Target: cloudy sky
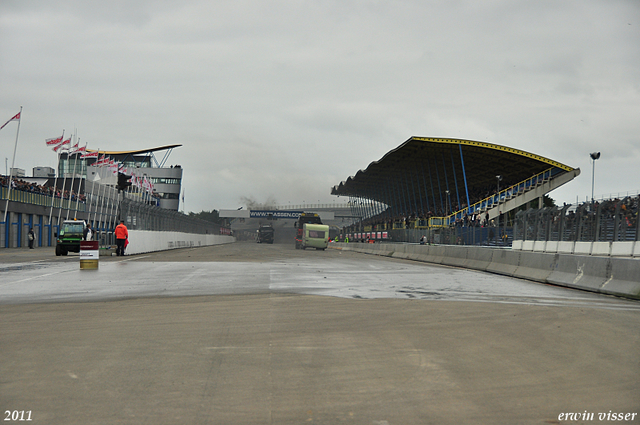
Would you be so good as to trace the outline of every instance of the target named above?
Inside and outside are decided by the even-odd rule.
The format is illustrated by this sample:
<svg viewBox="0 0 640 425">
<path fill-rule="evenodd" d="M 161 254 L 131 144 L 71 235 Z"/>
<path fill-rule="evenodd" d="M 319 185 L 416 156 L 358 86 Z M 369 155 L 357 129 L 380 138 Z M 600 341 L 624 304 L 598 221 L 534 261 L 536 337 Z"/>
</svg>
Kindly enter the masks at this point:
<svg viewBox="0 0 640 425">
<path fill-rule="evenodd" d="M 24 107 L 15 165 L 30 174 L 34 166 L 56 166 L 56 155 L 44 146 L 44 140 L 75 131 L 89 149 L 129 150 L 181 143 L 167 162 L 184 166 L 185 211 L 238 208 L 246 197 L 261 202 L 274 198 L 279 205 L 340 201 L 329 189 L 413 136 L 460 138 L 496 143 L 542 155 L 583 170 L 581 176 L 550 195 L 560 203 L 586 199 L 591 193 L 591 151 L 603 152 L 595 171 L 595 195 L 640 191 L 640 2 L 636 0 L 525 1 L 509 0 L 364 1 L 152 0 L 92 2 L 81 0 L 2 0 L 0 7 L 0 119 L 3 123 Z M 17 123 L 11 123 L 0 132 L 0 154 L 11 165 Z"/>
</svg>

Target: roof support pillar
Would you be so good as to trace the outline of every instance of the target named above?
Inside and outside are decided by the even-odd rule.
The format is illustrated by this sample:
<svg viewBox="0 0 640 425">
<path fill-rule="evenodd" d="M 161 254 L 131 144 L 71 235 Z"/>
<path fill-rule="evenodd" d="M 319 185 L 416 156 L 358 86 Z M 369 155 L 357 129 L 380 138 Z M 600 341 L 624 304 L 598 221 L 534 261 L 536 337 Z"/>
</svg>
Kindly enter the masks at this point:
<svg viewBox="0 0 640 425">
<path fill-rule="evenodd" d="M 406 202 L 402 185 L 401 179 L 397 178 L 399 179 L 396 179 L 399 191 L 399 201 L 400 199 L 402 203 L 401 208 L 402 206 L 402 211 L 399 211 L 403 214 L 407 213 L 406 212 Z"/>
<path fill-rule="evenodd" d="M 421 168 L 423 180 L 425 191 L 425 198 L 427 206 L 427 212 L 430 210 L 429 201 L 427 183 L 426 185 L 426 180 L 424 172 L 424 167 L 422 163 L 420 164 Z"/>
<path fill-rule="evenodd" d="M 443 216 L 446 208 L 442 197 L 442 190 L 440 182 L 439 174 L 437 164 L 437 159 L 435 162 L 435 168 L 437 180 L 439 196 L 440 198 L 440 211 L 438 214 L 439 216 Z"/>
<path fill-rule="evenodd" d="M 424 209 L 422 196 L 420 188 L 420 183 L 418 179 L 417 183 L 418 191 L 418 197 L 420 201 L 420 211 L 422 213 L 417 215 L 419 216 L 422 214 L 424 214 Z M 416 177 L 416 181 L 418 178 L 417 167 L 416 169 L 415 164 L 414 162 L 414 168 Z"/>
<path fill-rule="evenodd" d="M 388 208 L 387 216 L 390 220 L 393 216 L 393 213 L 395 213 L 395 205 L 396 205 L 391 188 L 389 182 L 387 178 L 383 187 L 389 200 L 388 204 L 389 204 L 390 208 Z"/>
<path fill-rule="evenodd" d="M 466 195 L 467 203 L 467 207 L 468 209 L 471 205 L 469 198 L 468 186 L 467 184 L 466 173 L 463 156 L 462 148 L 462 144 L 459 144 L 459 148 L 462 167 L 464 182 Z"/>
<path fill-rule="evenodd" d="M 452 167 L 454 179 L 455 188 L 456 192 L 456 196 L 458 203 L 458 210 L 462 209 L 462 205 L 460 201 L 460 198 L 459 193 L 456 173 L 456 169 L 453 154 L 453 149 L 451 149 L 450 152 L 451 159 L 452 163 Z"/>
<path fill-rule="evenodd" d="M 438 215 L 437 208 L 437 204 L 436 200 L 435 193 L 431 171 L 430 162 L 428 158 L 427 159 L 428 171 L 430 179 L 431 191 L 433 199 L 434 204 L 432 214 L 433 212 L 436 216 Z"/>
<path fill-rule="evenodd" d="M 409 199 L 409 204 L 411 200 L 411 198 L 413 198 L 414 204 L 414 212 L 417 216 L 418 207 L 417 206 L 417 202 L 415 194 L 415 189 L 413 181 L 413 178 L 412 180 L 410 175 L 407 181 L 407 192 L 410 194 Z M 411 184 L 411 190 L 409 193 L 409 181 Z"/>
</svg>

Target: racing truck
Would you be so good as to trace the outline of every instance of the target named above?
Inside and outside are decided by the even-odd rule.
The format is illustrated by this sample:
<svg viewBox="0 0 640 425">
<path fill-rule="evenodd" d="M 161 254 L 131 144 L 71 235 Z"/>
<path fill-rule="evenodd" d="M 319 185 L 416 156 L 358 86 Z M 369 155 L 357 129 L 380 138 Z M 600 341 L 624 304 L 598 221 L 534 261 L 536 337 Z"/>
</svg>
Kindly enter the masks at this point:
<svg viewBox="0 0 640 425">
<path fill-rule="evenodd" d="M 257 231 L 257 243 L 265 243 L 274 244 L 274 229 L 272 225 L 268 224 L 262 224 Z"/>
<path fill-rule="evenodd" d="M 294 224 L 297 228 L 295 242 L 296 249 L 305 249 L 308 247 L 315 248 L 318 250 L 324 250 L 328 247 L 329 226 L 323 224 L 318 214 L 316 213 L 301 213 L 298 221 Z"/>
</svg>

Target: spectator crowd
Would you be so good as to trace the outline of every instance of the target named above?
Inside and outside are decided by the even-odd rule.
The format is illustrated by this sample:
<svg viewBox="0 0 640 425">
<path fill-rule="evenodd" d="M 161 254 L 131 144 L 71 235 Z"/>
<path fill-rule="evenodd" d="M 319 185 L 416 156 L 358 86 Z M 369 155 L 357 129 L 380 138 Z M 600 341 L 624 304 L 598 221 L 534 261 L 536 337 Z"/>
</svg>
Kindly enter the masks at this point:
<svg viewBox="0 0 640 425">
<path fill-rule="evenodd" d="M 11 190 L 14 190 L 50 196 L 54 196 L 61 199 L 69 199 L 73 201 L 78 201 L 84 203 L 86 200 L 84 194 L 80 193 L 80 195 L 73 190 L 63 190 L 59 188 L 55 188 L 52 186 L 41 185 L 36 183 L 30 182 L 15 178 L 11 178 Z M 0 176 L 0 187 L 9 188 L 9 176 Z"/>
</svg>

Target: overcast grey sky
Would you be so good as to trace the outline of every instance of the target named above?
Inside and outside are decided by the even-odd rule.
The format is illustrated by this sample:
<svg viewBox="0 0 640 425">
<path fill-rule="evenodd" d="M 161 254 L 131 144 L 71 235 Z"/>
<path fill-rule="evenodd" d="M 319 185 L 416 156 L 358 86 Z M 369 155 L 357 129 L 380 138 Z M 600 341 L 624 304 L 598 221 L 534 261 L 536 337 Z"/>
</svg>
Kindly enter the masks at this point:
<svg viewBox="0 0 640 425">
<path fill-rule="evenodd" d="M 184 166 L 185 210 L 194 211 L 240 207 L 243 197 L 263 202 L 269 197 L 281 205 L 344 200 L 330 195 L 330 189 L 413 136 L 460 138 L 496 143 L 545 156 L 582 170 L 581 176 L 550 195 L 560 203 L 586 199 L 591 193 L 591 151 L 603 152 L 596 164 L 596 195 L 640 190 L 640 0 L 436 1 L 256 1 L 166 1 L 2 0 L 0 7 L 0 122 L 9 119 L 24 106 L 15 165 L 30 174 L 34 166 L 56 166 L 56 156 L 43 141 L 77 129 L 79 140 L 90 149 L 128 150 L 180 143 L 168 162 Z M 11 165 L 16 122 L 0 130 L 0 153 Z"/>
</svg>

